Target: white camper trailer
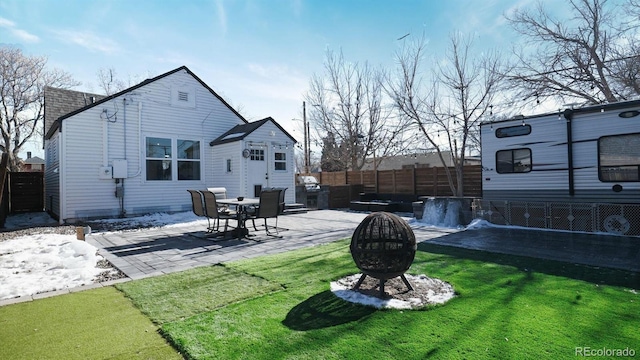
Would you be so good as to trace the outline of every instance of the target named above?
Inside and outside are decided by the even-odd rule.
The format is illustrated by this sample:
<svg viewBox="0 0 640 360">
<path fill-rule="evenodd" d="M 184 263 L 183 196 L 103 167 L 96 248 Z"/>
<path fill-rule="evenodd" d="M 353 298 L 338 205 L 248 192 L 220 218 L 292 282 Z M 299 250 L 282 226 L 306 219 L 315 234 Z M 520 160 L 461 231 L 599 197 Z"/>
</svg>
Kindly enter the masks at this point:
<svg viewBox="0 0 640 360">
<path fill-rule="evenodd" d="M 519 117 L 502 121 L 481 123 L 483 200 L 480 214 L 493 222 L 534 227 L 596 232 L 604 232 L 640 236 L 640 100 L 593 106 L 528 117 Z"/>
</svg>

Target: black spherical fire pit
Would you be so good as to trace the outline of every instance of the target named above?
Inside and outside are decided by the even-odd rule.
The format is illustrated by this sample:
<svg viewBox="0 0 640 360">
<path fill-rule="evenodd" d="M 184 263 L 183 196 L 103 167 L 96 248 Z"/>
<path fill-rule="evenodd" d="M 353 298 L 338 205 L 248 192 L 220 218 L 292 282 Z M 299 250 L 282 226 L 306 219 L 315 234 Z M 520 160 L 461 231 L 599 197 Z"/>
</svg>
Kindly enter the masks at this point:
<svg viewBox="0 0 640 360">
<path fill-rule="evenodd" d="M 357 266 L 363 274 L 353 289 L 358 289 L 367 275 L 380 280 L 380 296 L 385 298 L 384 284 L 389 279 L 400 276 L 409 290 L 414 290 L 403 274 L 410 268 L 415 256 L 417 246 L 414 233 L 407 223 L 401 218 L 391 213 L 383 212 L 377 212 L 369 215 L 359 224 L 352 237 L 350 248 L 351 254 Z"/>
</svg>

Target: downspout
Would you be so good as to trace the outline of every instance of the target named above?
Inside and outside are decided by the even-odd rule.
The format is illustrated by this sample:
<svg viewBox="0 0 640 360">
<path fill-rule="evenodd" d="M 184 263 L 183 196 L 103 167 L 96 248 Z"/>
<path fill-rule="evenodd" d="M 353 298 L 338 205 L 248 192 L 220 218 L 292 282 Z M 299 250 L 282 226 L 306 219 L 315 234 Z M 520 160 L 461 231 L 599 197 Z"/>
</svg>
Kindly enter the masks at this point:
<svg viewBox="0 0 640 360">
<path fill-rule="evenodd" d="M 567 140 L 568 174 L 568 179 L 569 195 L 573 197 L 575 193 L 574 178 L 573 153 L 572 125 L 573 110 L 569 109 L 566 109 L 563 114 L 564 118 L 566 119 L 567 133 Z"/>
<path fill-rule="evenodd" d="M 127 138 L 126 115 L 126 96 L 123 100 L 123 130 L 124 152 L 124 160 L 127 161 Z M 116 185 L 119 180 L 121 181 L 122 195 L 120 199 L 120 218 L 124 218 L 125 214 L 124 205 L 125 188 L 124 187 L 124 177 L 123 179 L 116 179 Z M 128 170 L 127 168 L 125 175 L 126 177 L 128 174 Z M 127 166 L 128 168 L 128 163 Z"/>
<path fill-rule="evenodd" d="M 141 142 L 141 120 L 142 102 L 138 100 L 138 149 L 140 157 L 142 153 Z M 141 173 L 142 166 L 142 162 L 141 157 L 138 164 L 138 171 L 131 177 L 136 177 L 140 175 Z"/>
</svg>

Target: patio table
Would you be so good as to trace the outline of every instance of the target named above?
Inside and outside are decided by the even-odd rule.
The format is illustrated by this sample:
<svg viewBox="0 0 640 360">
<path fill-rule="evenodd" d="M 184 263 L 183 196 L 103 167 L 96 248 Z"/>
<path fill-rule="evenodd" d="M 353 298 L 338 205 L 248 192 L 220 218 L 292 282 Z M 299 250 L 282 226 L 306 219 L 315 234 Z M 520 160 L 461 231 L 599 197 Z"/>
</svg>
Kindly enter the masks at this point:
<svg viewBox="0 0 640 360">
<path fill-rule="evenodd" d="M 231 205 L 235 206 L 237 211 L 237 227 L 233 231 L 238 239 L 249 236 L 249 231 L 247 227 L 246 228 L 247 207 L 259 205 L 259 199 L 255 198 L 243 198 L 241 201 L 236 198 L 230 198 L 228 199 L 217 199 L 216 201 L 218 204 Z"/>
</svg>

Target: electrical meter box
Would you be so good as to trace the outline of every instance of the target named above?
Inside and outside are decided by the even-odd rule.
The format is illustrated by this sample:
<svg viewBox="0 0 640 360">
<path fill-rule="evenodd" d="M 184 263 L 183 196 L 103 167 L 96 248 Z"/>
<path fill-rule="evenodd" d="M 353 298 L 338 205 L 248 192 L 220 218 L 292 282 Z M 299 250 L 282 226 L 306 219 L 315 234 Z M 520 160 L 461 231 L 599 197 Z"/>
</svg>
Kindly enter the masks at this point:
<svg viewBox="0 0 640 360">
<path fill-rule="evenodd" d="M 127 160 L 123 159 L 119 159 L 117 160 L 113 160 L 113 178 L 116 179 L 123 179 L 127 178 Z"/>
</svg>

